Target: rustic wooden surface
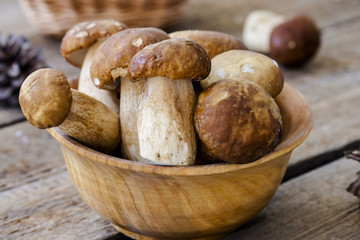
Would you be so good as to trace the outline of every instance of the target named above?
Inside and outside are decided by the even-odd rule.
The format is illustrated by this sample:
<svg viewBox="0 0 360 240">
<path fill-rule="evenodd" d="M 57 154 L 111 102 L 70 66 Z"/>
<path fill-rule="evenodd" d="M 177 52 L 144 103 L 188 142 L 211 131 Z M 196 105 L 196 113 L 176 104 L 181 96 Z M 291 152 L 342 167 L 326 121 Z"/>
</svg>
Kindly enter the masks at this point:
<svg viewBox="0 0 360 240">
<path fill-rule="evenodd" d="M 349 184 L 348 183 L 353 181 L 360 163 L 348 159 L 342 158 L 330 164 L 305 174 L 297 178 L 282 184 L 272 200 L 266 208 L 248 224 L 243 226 L 235 233 L 225 238 L 226 240 L 235 239 L 258 239 L 256 240 L 277 239 L 301 240 L 310 239 L 360 239 L 360 213 L 357 198 L 349 196 L 345 190 Z"/>
<path fill-rule="evenodd" d="M 289 165 L 290 180 L 283 183 L 268 206 L 255 218 L 226 239 L 360 239 L 358 199 L 345 190 L 348 184 L 356 178 L 356 173 L 360 168 L 360 163 L 342 158 L 343 149 L 360 145 L 360 2 L 356 0 L 306 0 L 302 1 L 290 0 L 269 1 L 259 0 L 250 1 L 240 0 L 189 0 L 179 23 L 168 30 L 193 29 L 205 29 L 222 31 L 241 37 L 242 24 L 247 14 L 252 10 L 264 8 L 286 14 L 290 12 L 305 13 L 316 20 L 322 31 L 322 46 L 316 57 L 305 67 L 297 69 L 283 69 L 286 82 L 301 91 L 312 107 L 314 122 L 313 130 L 303 144 L 294 152 Z M 57 143 L 47 132 L 36 129 L 27 123 L 18 109 L 0 108 L 0 239 L 128 239 L 114 230 L 110 225 L 87 207 L 80 198 L 68 175 Z M 45 57 L 49 65 L 62 71 L 69 77 L 77 76 L 79 71 L 62 60 L 59 54 L 59 40 L 43 36 L 38 30 L 29 24 L 20 9 L 17 1 L 3 0 L 0 3 L 0 32 L 4 34 L 13 33 L 27 36 L 33 44 L 41 46 Z"/>
</svg>

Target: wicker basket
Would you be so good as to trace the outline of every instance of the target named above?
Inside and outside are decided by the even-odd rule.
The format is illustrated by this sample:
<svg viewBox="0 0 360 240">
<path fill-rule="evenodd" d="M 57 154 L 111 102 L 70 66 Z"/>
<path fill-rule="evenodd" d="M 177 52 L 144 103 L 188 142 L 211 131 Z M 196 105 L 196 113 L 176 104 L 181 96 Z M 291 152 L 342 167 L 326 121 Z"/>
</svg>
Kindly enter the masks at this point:
<svg viewBox="0 0 360 240">
<path fill-rule="evenodd" d="M 183 7 L 186 0 L 19 0 L 22 9 L 29 21 L 44 33 L 49 35 L 62 36 L 68 28 L 79 22 L 88 20 L 99 19 L 112 19 L 120 21 L 131 27 L 154 27 L 165 28 L 174 24 L 179 18 Z"/>
</svg>

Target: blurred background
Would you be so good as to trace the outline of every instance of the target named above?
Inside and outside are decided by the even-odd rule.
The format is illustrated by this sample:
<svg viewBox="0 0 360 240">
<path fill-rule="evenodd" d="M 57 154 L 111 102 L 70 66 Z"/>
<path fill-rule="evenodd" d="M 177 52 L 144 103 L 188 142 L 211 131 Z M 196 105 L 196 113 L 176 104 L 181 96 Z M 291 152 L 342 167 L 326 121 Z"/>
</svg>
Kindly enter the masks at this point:
<svg viewBox="0 0 360 240">
<path fill-rule="evenodd" d="M 59 47 L 60 39 L 46 37 L 50 34 L 61 36 L 66 29 L 72 26 L 77 22 L 90 19 L 111 18 L 124 22 L 130 26 L 151 26 L 160 27 L 169 32 L 184 29 L 191 29 L 214 30 L 229 33 L 241 38 L 242 29 L 246 16 L 252 11 L 258 9 L 267 9 L 282 14 L 306 13 L 309 17 L 314 19 L 321 28 L 329 26 L 345 17 L 356 14 L 352 8 L 347 9 L 347 16 L 340 14 L 331 7 L 327 7 L 324 2 L 312 2 L 312 8 L 308 9 L 308 1 L 275 1 L 279 3 L 263 1 L 229 0 L 218 1 L 214 0 L 194 0 L 126 1 L 72 1 L 18 0 L 20 1 L 0 0 L 1 16 L 0 31 L 4 34 L 24 35 L 34 44 L 42 47 L 46 61 L 50 66 L 57 67 L 69 76 L 75 75 L 79 70 L 64 64 L 59 54 Z M 334 7 L 341 7 L 341 1 L 332 0 Z M 331 20 L 327 17 L 331 13 Z"/>
</svg>

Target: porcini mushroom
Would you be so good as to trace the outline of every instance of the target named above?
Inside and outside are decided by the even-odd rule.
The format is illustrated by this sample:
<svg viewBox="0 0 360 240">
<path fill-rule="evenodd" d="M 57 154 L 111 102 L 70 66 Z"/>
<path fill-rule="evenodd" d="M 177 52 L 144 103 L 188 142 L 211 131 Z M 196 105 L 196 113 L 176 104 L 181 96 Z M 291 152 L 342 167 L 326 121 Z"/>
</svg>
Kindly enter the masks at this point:
<svg viewBox="0 0 360 240">
<path fill-rule="evenodd" d="M 200 82 L 201 87 L 204 89 L 214 82 L 225 78 L 244 79 L 257 83 L 266 89 L 272 97 L 276 97 L 281 91 L 283 87 L 284 81 L 282 73 L 276 61 L 262 54 L 246 50 L 229 50 L 231 51 L 224 52 L 218 55 L 211 60 L 212 68 L 208 77 Z"/>
<path fill-rule="evenodd" d="M 238 49 L 246 50 L 247 49 L 241 40 L 232 35 L 216 31 L 202 30 L 181 30 L 183 31 L 178 31 L 170 33 L 169 36 L 172 38 L 183 38 L 192 40 L 201 45 L 205 49 L 208 54 L 210 58 L 212 58 L 221 53 L 229 50 Z"/>
<path fill-rule="evenodd" d="M 106 20 L 99 20 L 87 21 L 79 23 L 74 26 L 68 30 L 61 41 L 60 52 L 66 61 L 75 66 L 80 68 L 84 60 L 88 48 L 92 45 L 99 39 L 107 37 L 128 27 L 124 24 L 113 20 Z"/>
<path fill-rule="evenodd" d="M 120 121 L 122 141 L 121 146 L 122 153 L 125 158 L 136 161 L 144 161 L 139 153 L 139 145 L 137 129 L 137 111 L 140 97 L 145 81 L 131 82 L 128 76 L 128 66 L 131 59 L 135 54 L 146 46 L 170 38 L 165 32 L 156 28 L 129 28 L 113 35 L 108 39 L 99 47 L 94 55 L 90 68 L 93 81 L 98 88 L 103 88 L 114 83 L 115 79 L 121 77 L 120 84 Z"/>
<path fill-rule="evenodd" d="M 78 90 L 98 100 L 106 105 L 116 112 L 119 113 L 119 104 L 118 89 L 114 85 L 114 89 L 108 90 L 97 89 L 92 82 L 90 74 L 90 68 L 91 60 L 96 50 L 101 44 L 106 39 L 113 34 L 127 28 L 125 24 L 112 20 L 97 20 L 78 23 L 67 31 L 61 43 L 61 49 L 60 51 L 64 58 L 70 63 L 81 68 L 78 85 Z"/>
<path fill-rule="evenodd" d="M 20 106 L 27 120 L 33 125 L 38 128 L 44 129 L 58 126 L 62 130 L 85 145 L 96 150 L 106 153 L 110 153 L 118 144 L 120 140 L 119 127 L 119 116 L 103 104 L 95 99 L 70 87 L 67 79 L 64 74 L 54 69 L 41 69 L 32 73 L 26 78 L 21 87 L 19 97 Z"/>
<path fill-rule="evenodd" d="M 302 15 L 292 16 L 286 17 L 267 10 L 256 10 L 249 14 L 244 23 L 242 38 L 245 45 L 251 50 L 267 54 L 281 64 L 291 67 L 299 66 L 307 62 L 314 56 L 320 45 L 320 32 L 314 21 L 309 17 Z"/>
<path fill-rule="evenodd" d="M 244 79 L 222 79 L 212 84 L 200 94 L 194 114 L 194 119 L 196 131 L 199 138 L 199 159 L 206 163 L 216 162 L 243 163 L 248 163 L 256 160 L 273 150 L 279 142 L 282 129 L 282 120 L 279 109 L 276 103 L 266 90 L 257 84 Z"/>
<path fill-rule="evenodd" d="M 147 79 L 144 87 L 144 91 L 139 108 L 137 123 L 139 141 L 140 155 L 145 159 L 157 164 L 176 165 L 190 165 L 194 164 L 196 156 L 196 137 L 193 122 L 193 112 L 196 102 L 195 95 L 191 80 L 200 80 L 204 78 L 209 74 L 211 66 L 211 61 L 205 50 L 198 44 L 191 40 L 179 38 L 172 38 L 146 47 L 140 51 L 132 58 L 128 69 L 129 75 L 134 81 Z"/>
</svg>

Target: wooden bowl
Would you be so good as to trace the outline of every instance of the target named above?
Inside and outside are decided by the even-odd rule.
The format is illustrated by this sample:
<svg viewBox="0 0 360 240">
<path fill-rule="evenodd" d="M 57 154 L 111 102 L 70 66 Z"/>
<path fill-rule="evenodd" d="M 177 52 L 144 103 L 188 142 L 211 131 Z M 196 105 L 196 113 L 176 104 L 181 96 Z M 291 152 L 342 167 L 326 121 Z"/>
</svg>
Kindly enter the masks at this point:
<svg viewBox="0 0 360 240">
<path fill-rule="evenodd" d="M 82 198 L 92 209 L 106 219 L 119 231 L 130 237 L 138 239 L 155 239 L 159 238 L 174 239 L 216 239 L 228 234 L 253 217 L 265 207 L 277 189 L 285 173 L 291 153 L 308 135 L 312 127 L 311 112 L 309 105 L 300 93 L 285 83 L 283 91 L 276 99 L 282 113 L 284 128 L 281 142 L 273 152 L 254 162 L 247 164 L 221 164 L 190 166 L 167 166 L 153 165 L 131 161 L 110 156 L 97 152 L 84 146 L 57 129 L 49 130 L 50 134 L 60 142 L 68 171 Z"/>
</svg>

